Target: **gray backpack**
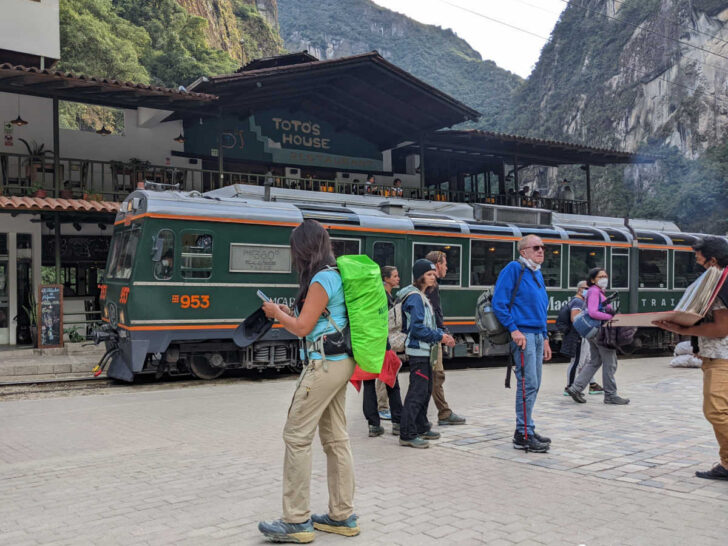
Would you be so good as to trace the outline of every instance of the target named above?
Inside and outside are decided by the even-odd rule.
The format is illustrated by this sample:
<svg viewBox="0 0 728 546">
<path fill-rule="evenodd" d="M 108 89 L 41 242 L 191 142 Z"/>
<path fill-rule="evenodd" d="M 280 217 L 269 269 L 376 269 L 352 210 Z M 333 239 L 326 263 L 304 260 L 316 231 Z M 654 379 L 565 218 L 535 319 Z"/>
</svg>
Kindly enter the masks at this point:
<svg viewBox="0 0 728 546">
<path fill-rule="evenodd" d="M 491 344 L 498 345 L 507 344 L 510 340 L 510 333 L 500 322 L 495 314 L 492 305 L 492 301 L 493 293 L 491 289 L 486 289 L 479 297 L 476 303 L 475 316 L 475 321 L 479 330 L 484 333 Z M 521 271 L 519 275 L 518 280 L 513 290 L 508 308 L 511 309 L 525 270 L 525 264 L 521 263 Z"/>
</svg>

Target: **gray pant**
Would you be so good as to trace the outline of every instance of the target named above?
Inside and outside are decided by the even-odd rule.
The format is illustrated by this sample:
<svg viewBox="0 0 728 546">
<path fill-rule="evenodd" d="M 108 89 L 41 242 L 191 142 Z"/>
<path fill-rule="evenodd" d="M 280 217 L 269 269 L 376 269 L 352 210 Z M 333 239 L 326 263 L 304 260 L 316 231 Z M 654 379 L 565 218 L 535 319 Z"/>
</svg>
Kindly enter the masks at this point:
<svg viewBox="0 0 728 546">
<path fill-rule="evenodd" d="M 602 371 L 604 394 L 606 398 L 617 395 L 617 388 L 615 379 L 615 375 L 617 367 L 617 355 L 616 350 L 598 346 L 593 339 L 588 339 L 590 357 L 579 373 L 574 382 L 573 387 L 579 392 L 583 391 L 601 365 Z"/>
</svg>

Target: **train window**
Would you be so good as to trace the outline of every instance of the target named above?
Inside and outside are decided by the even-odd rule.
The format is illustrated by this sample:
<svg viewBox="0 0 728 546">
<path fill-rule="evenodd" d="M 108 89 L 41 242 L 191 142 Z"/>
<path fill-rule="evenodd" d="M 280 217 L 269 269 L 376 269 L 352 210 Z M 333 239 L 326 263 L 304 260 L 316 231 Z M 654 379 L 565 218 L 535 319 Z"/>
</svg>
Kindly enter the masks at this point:
<svg viewBox="0 0 728 546">
<path fill-rule="evenodd" d="M 611 258 L 611 269 L 610 278 L 611 288 L 629 288 L 629 250 L 622 248 L 613 248 Z"/>
<path fill-rule="evenodd" d="M 291 251 L 289 246 L 283 245 L 270 245 L 230 243 L 230 257 L 229 272 L 237 272 L 290 273 L 292 268 L 291 261 Z"/>
<path fill-rule="evenodd" d="M 639 252 L 639 288 L 667 288 L 667 251 L 655 250 L 641 249 Z"/>
<path fill-rule="evenodd" d="M 332 249 L 336 258 L 342 255 L 360 254 L 360 239 L 335 238 L 331 237 L 331 243 Z"/>
<path fill-rule="evenodd" d="M 439 280 L 440 285 L 449 286 L 460 286 L 461 282 L 461 245 L 440 245 L 416 243 L 413 246 L 413 262 L 421 258 L 425 258 L 428 253 L 432 251 L 441 251 L 445 253 L 447 262 L 448 269 L 445 278 Z"/>
<path fill-rule="evenodd" d="M 140 229 L 132 229 L 119 234 L 114 245 L 114 251 L 109 264 L 109 278 L 126 279 L 130 278 L 134 262 L 134 258 L 136 251 L 140 235 Z"/>
<path fill-rule="evenodd" d="M 544 261 L 541 267 L 541 272 L 545 282 L 546 287 L 560 287 L 561 281 L 561 267 L 562 245 L 546 245 L 544 255 Z"/>
<path fill-rule="evenodd" d="M 597 267 L 605 268 L 605 249 L 601 247 L 583 246 L 578 246 L 574 245 L 569 247 L 569 287 L 576 287 L 579 281 L 585 280 L 590 269 Z"/>
<path fill-rule="evenodd" d="M 213 237 L 211 234 L 197 231 L 184 231 L 181 235 L 181 265 L 180 270 L 183 277 L 189 279 L 205 279 L 210 278 L 213 264 Z"/>
<path fill-rule="evenodd" d="M 679 251 L 675 251 L 674 256 L 674 288 L 687 288 L 691 283 L 695 281 L 704 270 L 695 260 L 694 252 Z"/>
<path fill-rule="evenodd" d="M 174 271 L 174 233 L 168 229 L 163 229 L 158 232 L 157 239 L 161 247 L 160 259 L 154 263 L 154 277 L 159 280 L 170 280 Z"/>
<path fill-rule="evenodd" d="M 473 240 L 471 243 L 471 273 L 470 282 L 471 286 L 479 286 L 494 285 L 501 269 L 511 261 L 513 260 L 513 243 Z"/>
<path fill-rule="evenodd" d="M 393 242 L 378 241 L 373 244 L 373 261 L 377 263 L 380 267 L 387 266 L 395 266 L 395 246 Z"/>
</svg>

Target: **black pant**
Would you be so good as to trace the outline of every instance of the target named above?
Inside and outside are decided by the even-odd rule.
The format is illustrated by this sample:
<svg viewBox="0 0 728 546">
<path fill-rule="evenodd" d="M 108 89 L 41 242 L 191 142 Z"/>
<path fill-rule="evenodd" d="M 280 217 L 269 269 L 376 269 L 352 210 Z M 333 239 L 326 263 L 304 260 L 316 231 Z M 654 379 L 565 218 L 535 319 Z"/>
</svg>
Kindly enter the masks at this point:
<svg viewBox="0 0 728 546">
<path fill-rule="evenodd" d="M 378 409 L 375 380 L 363 381 L 363 413 L 370 426 L 380 426 L 380 419 Z M 397 377 L 394 387 L 390 387 L 386 385 L 390 406 L 391 417 L 392 423 L 400 423 L 402 408 L 402 404 L 400 392 L 400 386 Z"/>
<path fill-rule="evenodd" d="M 410 379 L 409 386 L 402 411 L 401 420 L 400 439 L 405 440 L 410 440 L 428 431 L 431 426 L 427 418 L 427 412 L 433 386 L 432 377 L 432 369 L 429 357 L 415 357 L 409 356 Z"/>
</svg>

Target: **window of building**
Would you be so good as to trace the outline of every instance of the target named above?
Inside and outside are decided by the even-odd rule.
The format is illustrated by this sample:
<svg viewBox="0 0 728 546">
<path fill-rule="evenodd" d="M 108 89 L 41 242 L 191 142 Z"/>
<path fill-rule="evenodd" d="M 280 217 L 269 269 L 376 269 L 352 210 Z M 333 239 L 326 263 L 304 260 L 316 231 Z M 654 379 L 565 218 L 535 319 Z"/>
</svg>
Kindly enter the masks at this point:
<svg viewBox="0 0 728 546">
<path fill-rule="evenodd" d="M 416 243 L 413 246 L 413 263 L 418 259 L 425 258 L 428 253 L 432 251 L 441 251 L 445 253 L 447 262 L 448 269 L 445 278 L 440 279 L 440 285 L 449 286 L 460 286 L 461 282 L 461 245 L 439 245 Z"/>
<path fill-rule="evenodd" d="M 544 252 L 544 261 L 541 267 L 541 271 L 545 282 L 546 287 L 560 287 L 561 283 L 562 251 L 563 250 L 561 245 L 546 245 Z"/>
<path fill-rule="evenodd" d="M 470 282 L 471 286 L 481 286 L 494 285 L 497 279 L 499 273 L 507 264 L 513 260 L 513 252 L 514 245 L 510 242 L 497 242 L 477 240 L 471 241 L 471 271 Z"/>
<path fill-rule="evenodd" d="M 580 280 L 586 280 L 589 270 L 596 267 L 605 268 L 605 249 L 601 247 L 583 246 L 569 245 L 569 287 L 575 288 Z"/>
<path fill-rule="evenodd" d="M 213 238 L 212 234 L 196 231 L 186 231 L 181 233 L 181 264 L 180 271 L 183 278 L 192 279 L 205 279 L 210 278 L 213 265 Z"/>
<path fill-rule="evenodd" d="M 393 242 L 378 241 L 373 244 L 373 261 L 377 263 L 380 267 L 387 266 L 395 266 L 395 246 Z"/>
<path fill-rule="evenodd" d="M 175 259 L 174 250 L 174 234 L 171 230 L 163 229 L 158 232 L 157 238 L 161 243 L 161 249 L 160 260 L 154 263 L 154 278 L 160 280 L 170 280 L 174 271 L 174 263 Z"/>
<path fill-rule="evenodd" d="M 0 256 L 7 256 L 8 254 L 7 235 L 6 233 L 0 233 Z"/>
<path fill-rule="evenodd" d="M 611 288 L 629 288 L 629 250 L 622 248 L 613 248 L 611 254 L 611 267 L 610 280 Z"/>
<path fill-rule="evenodd" d="M 360 254 L 360 245 L 361 241 L 359 239 L 339 238 L 335 238 L 331 237 L 331 243 L 332 249 L 336 258 L 343 255 Z"/>
<path fill-rule="evenodd" d="M 639 288 L 667 288 L 667 252 L 662 250 L 641 249 L 639 252 Z"/>
<path fill-rule="evenodd" d="M 697 263 L 693 252 L 681 251 L 675 251 L 674 256 L 674 288 L 687 288 L 691 283 L 695 281 L 705 269 Z"/>
</svg>

